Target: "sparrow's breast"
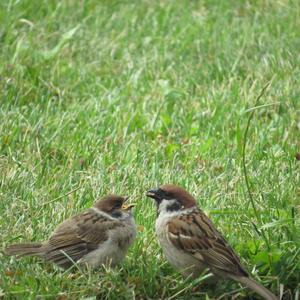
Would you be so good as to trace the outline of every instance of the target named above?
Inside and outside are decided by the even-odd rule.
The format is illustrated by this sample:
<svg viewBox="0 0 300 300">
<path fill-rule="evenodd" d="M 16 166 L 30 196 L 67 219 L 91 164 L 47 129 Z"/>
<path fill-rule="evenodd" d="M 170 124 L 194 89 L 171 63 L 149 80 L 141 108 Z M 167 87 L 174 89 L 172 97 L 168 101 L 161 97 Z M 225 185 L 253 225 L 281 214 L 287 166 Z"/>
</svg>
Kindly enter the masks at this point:
<svg viewBox="0 0 300 300">
<path fill-rule="evenodd" d="M 129 247 L 133 242 L 136 236 L 136 226 L 133 218 L 128 218 L 127 220 L 123 220 L 121 225 L 116 228 L 109 231 L 108 234 L 109 238 L 103 243 L 99 245 L 98 249 L 92 251 L 85 256 L 82 260 L 82 262 L 85 262 L 94 267 L 97 267 L 103 264 L 113 266 L 119 264 L 125 258 L 127 251 Z"/>
<path fill-rule="evenodd" d="M 133 242 L 136 237 L 136 226 L 133 217 L 130 217 L 124 221 L 124 226 L 118 228 L 114 234 L 114 240 L 116 244 L 120 249 L 120 251 L 126 252 L 128 248 Z"/>
<path fill-rule="evenodd" d="M 202 272 L 205 268 L 201 263 L 188 253 L 186 253 L 180 249 L 177 249 L 168 237 L 169 233 L 168 232 L 168 222 L 170 222 L 173 217 L 177 217 L 179 215 L 174 216 L 174 214 L 170 215 L 164 214 L 158 217 L 156 221 L 156 234 L 160 245 L 168 262 L 184 276 L 186 277 L 191 275 L 194 277 L 198 276 L 200 272 Z"/>
</svg>

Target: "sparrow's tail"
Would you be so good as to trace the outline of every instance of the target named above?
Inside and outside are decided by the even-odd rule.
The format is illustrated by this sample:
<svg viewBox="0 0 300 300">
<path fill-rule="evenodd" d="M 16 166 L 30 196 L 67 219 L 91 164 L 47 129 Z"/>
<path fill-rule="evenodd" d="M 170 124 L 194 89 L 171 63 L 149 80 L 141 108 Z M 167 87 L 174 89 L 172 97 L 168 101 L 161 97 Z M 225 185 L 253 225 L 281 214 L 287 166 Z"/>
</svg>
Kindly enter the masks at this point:
<svg viewBox="0 0 300 300">
<path fill-rule="evenodd" d="M 15 244 L 11 245 L 4 249 L 4 253 L 9 256 L 16 255 L 21 257 L 22 256 L 41 256 L 43 253 L 43 244 L 41 243 L 23 243 L 21 244 Z"/>
<path fill-rule="evenodd" d="M 279 298 L 266 288 L 261 285 L 253 279 L 249 277 L 244 277 L 232 276 L 233 279 L 239 282 L 245 286 L 251 289 L 261 296 L 262 297 L 267 300 L 278 300 Z"/>
</svg>

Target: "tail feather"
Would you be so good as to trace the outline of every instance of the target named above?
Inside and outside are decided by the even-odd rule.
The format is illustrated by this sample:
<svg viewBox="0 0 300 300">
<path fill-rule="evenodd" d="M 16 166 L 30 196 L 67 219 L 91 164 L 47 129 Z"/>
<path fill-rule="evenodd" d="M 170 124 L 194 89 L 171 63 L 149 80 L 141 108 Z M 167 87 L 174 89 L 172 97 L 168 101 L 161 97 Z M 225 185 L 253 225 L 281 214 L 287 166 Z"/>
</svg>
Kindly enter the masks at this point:
<svg viewBox="0 0 300 300">
<path fill-rule="evenodd" d="M 267 300 L 278 300 L 279 298 L 266 288 L 265 287 L 261 285 L 253 279 L 249 277 L 239 277 L 233 276 L 232 278 L 247 287 L 251 289 L 261 296 L 262 297 Z"/>
<path fill-rule="evenodd" d="M 43 253 L 43 247 L 42 249 L 43 244 L 41 243 L 23 243 L 21 244 L 15 244 L 11 245 L 4 249 L 4 253 L 9 256 L 16 255 L 21 257 L 22 256 L 41 256 Z"/>
</svg>

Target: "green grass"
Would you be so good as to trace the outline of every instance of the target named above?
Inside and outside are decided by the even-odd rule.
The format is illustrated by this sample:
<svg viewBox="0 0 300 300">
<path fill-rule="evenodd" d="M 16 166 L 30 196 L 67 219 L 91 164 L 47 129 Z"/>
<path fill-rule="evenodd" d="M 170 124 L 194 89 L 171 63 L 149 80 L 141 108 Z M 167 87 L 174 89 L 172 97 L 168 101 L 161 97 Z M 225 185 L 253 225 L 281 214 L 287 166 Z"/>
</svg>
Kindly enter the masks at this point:
<svg viewBox="0 0 300 300">
<path fill-rule="evenodd" d="M 300 43 L 300 6 L 298 1 L 214 1 L 104 1 L 88 0 L 82 1 L 10 0 L 0 2 L 0 227 L 2 247 L 14 242 L 43 240 L 64 219 L 92 205 L 95 199 L 112 192 L 130 196 L 138 203 L 135 213 L 136 222 L 143 227 L 122 266 L 113 270 L 72 274 L 63 272 L 34 258 L 14 259 L 0 254 L 0 298 L 11 299 L 85 299 L 141 299 L 202 299 L 222 296 L 227 293 L 256 296 L 231 281 L 222 281 L 213 290 L 200 279 L 195 281 L 184 279 L 165 261 L 154 235 L 155 207 L 145 196 L 145 190 L 163 183 L 175 183 L 183 186 L 196 196 L 199 206 L 207 212 L 242 258 L 243 263 L 256 279 L 276 293 L 282 288 L 286 299 L 296 294 L 300 280 L 299 243 L 299 163 L 294 156 L 299 153 Z M 259 105 L 273 104 L 256 110 L 249 128 L 246 152 L 246 165 L 258 218 L 255 215 L 248 196 L 242 169 L 243 136 L 251 108 L 265 83 L 272 80 Z"/>
</svg>

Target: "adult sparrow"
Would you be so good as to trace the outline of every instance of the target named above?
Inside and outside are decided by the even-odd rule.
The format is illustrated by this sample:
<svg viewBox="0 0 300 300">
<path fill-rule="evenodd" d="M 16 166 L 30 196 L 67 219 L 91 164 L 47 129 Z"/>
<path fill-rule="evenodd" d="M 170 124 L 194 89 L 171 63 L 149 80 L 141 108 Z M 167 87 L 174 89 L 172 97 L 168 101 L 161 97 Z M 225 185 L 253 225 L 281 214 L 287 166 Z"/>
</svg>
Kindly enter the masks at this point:
<svg viewBox="0 0 300 300">
<path fill-rule="evenodd" d="M 50 237 L 48 241 L 36 243 L 27 243 L 10 245 L 5 250 L 6 255 L 29 256 L 37 256 L 54 263 L 64 269 L 70 268 L 74 263 L 85 264 L 94 268 L 103 264 L 113 266 L 121 262 L 124 258 L 129 247 L 134 241 L 136 234 L 136 227 L 131 209 L 134 205 L 130 204 L 126 205 L 124 197 L 113 195 L 109 195 L 96 202 L 93 207 L 83 212 L 68 219 L 59 225 Z"/>
<path fill-rule="evenodd" d="M 258 293 L 259 295 L 268 300 L 278 299 L 275 295 L 250 277 L 242 265 L 239 258 L 211 221 L 197 205 L 194 197 L 182 188 L 174 185 L 164 185 L 160 187 L 161 188 L 149 190 L 146 195 L 154 199 L 157 205 L 156 234 L 159 242 L 168 261 L 172 265 L 185 276 L 190 276 L 194 277 L 198 275 L 206 269 L 208 269 L 214 274 L 226 278 L 230 278 L 237 281 Z"/>
</svg>

